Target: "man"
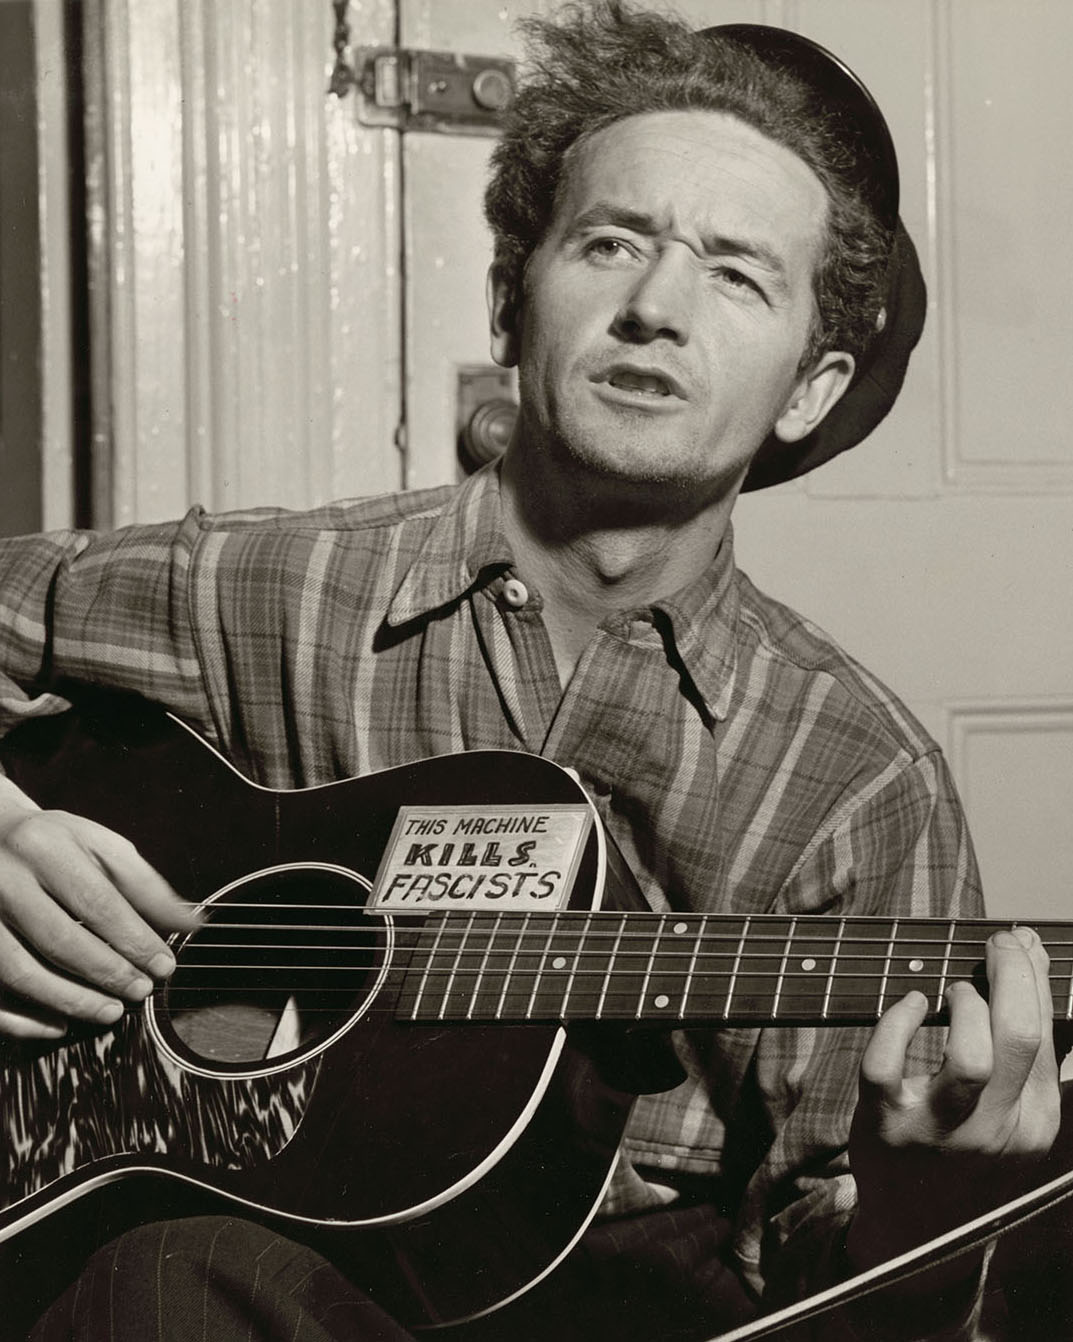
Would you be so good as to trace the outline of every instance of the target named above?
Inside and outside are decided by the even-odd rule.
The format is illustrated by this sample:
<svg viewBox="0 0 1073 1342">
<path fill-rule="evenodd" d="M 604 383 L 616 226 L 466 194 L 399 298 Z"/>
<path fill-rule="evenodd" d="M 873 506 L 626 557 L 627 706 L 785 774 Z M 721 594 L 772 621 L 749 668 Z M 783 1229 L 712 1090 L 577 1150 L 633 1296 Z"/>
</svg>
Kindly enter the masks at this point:
<svg viewBox="0 0 1073 1342">
<path fill-rule="evenodd" d="M 542 753 L 576 769 L 654 907 L 708 911 L 968 916 L 980 911 L 977 875 L 960 811 L 939 751 L 895 699 L 818 631 L 756 591 L 734 567 L 730 515 L 742 485 L 787 479 L 862 437 L 893 399 L 921 318 L 911 248 L 897 222 L 895 170 L 881 118 L 854 80 L 815 48 L 773 31 L 694 32 L 609 2 L 530 26 L 536 66 L 497 153 L 487 207 L 498 245 L 489 283 L 493 355 L 520 372 L 519 422 L 502 464 L 453 489 L 323 509 L 309 515 L 245 514 L 115 534 L 0 542 L 0 667 L 30 692 L 85 682 L 139 691 L 184 715 L 257 780 L 275 787 L 305 785 L 450 751 L 493 746 Z M 565 1269 L 522 1301 L 461 1330 L 472 1338 L 698 1338 L 905 1250 L 1021 1187 L 1058 1132 L 1058 1092 L 1045 953 L 1032 932 L 999 933 L 988 946 L 989 1003 L 967 982 L 949 986 L 950 1036 L 919 1030 L 926 1004 L 916 993 L 892 1005 L 870 1038 L 862 1031 L 694 1031 L 676 1041 L 688 1081 L 639 1102 L 603 1213 Z M 0 1026 L 11 1035 L 59 1038 L 68 1018 L 111 1024 L 173 967 L 163 937 L 191 919 L 137 854 L 87 821 L 40 813 L 9 784 L 0 808 Z M 216 1221 L 150 1228 L 112 1246 L 43 1321 L 41 1337 L 137 1336 L 147 1298 L 152 1336 L 398 1336 L 328 1265 L 266 1233 Z M 928 1274 L 822 1335 L 967 1335 L 978 1298 L 980 1263 L 969 1259 Z"/>
</svg>

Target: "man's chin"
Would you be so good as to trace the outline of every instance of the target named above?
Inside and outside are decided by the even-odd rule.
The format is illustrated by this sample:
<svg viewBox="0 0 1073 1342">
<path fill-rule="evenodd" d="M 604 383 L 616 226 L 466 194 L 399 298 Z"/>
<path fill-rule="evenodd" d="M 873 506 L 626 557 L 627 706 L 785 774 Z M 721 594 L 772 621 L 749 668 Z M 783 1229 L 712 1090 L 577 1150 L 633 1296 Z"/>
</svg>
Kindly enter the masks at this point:
<svg viewBox="0 0 1073 1342">
<path fill-rule="evenodd" d="M 629 451 L 629 444 L 611 445 L 577 442 L 560 446 L 558 454 L 570 475 L 573 489 L 591 504 L 599 506 L 621 526 L 656 520 L 684 520 L 704 510 L 722 497 L 735 495 L 746 468 L 723 472 L 713 470 L 711 461 L 701 464 L 657 455 L 652 452 Z"/>
<path fill-rule="evenodd" d="M 627 434 L 611 442 L 605 436 L 595 440 L 582 438 L 563 444 L 562 450 L 574 469 L 610 484 L 617 482 L 623 486 L 685 492 L 707 491 L 718 487 L 720 480 L 734 473 L 720 471 L 710 458 L 700 459 L 700 454 L 689 454 L 671 446 L 665 448 L 650 439 L 641 444 L 631 442 Z"/>
</svg>

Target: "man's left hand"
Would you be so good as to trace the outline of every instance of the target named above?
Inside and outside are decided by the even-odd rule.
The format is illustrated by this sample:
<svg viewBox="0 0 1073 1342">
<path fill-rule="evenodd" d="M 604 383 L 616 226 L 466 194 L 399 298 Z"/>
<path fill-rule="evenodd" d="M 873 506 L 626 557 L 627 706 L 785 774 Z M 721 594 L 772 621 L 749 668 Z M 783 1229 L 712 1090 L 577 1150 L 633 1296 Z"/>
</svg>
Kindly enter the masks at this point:
<svg viewBox="0 0 1073 1342">
<path fill-rule="evenodd" d="M 1025 1190 L 1057 1137 L 1060 1115 L 1059 1079 L 1052 1034 L 1052 1000 L 1048 977 L 1048 957 L 1037 934 L 1025 927 L 995 933 L 986 946 L 988 1001 L 968 982 L 953 983 L 945 994 L 951 1022 L 942 1067 L 935 1075 L 905 1075 L 907 1050 L 928 1009 L 923 994 L 911 993 L 885 1012 L 873 1033 L 862 1062 L 859 1099 L 852 1126 L 850 1157 L 860 1204 L 847 1241 L 851 1260 L 859 1270 L 883 1261 L 979 1215 Z"/>
</svg>

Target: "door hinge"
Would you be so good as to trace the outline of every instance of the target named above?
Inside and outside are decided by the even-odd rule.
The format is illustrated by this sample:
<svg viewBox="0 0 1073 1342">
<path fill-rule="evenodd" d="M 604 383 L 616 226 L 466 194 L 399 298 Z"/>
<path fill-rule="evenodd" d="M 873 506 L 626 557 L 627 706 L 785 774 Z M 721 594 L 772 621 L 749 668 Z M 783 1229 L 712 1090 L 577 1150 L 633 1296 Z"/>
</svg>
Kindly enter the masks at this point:
<svg viewBox="0 0 1073 1342">
<path fill-rule="evenodd" d="M 350 85 L 356 88 L 359 100 L 358 119 L 364 125 L 409 130 L 490 135 L 497 132 L 515 89 L 515 61 L 505 58 L 400 48 L 359 48 L 354 51 L 354 67 L 333 73 L 332 91 L 342 95 Z"/>
</svg>

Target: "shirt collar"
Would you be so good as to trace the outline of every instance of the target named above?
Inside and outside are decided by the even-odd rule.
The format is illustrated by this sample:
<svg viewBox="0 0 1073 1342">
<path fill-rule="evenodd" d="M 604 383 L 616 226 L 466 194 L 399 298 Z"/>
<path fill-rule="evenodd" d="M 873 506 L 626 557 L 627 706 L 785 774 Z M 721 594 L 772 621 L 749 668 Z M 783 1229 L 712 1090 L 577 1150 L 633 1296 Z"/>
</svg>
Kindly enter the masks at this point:
<svg viewBox="0 0 1073 1342">
<path fill-rule="evenodd" d="M 618 613 L 604 622 L 603 628 L 623 639 L 629 639 L 637 623 L 649 627 L 649 637 L 662 637 L 664 645 L 688 677 L 711 719 L 722 722 L 729 710 L 737 667 L 740 599 L 734 555 L 732 530 L 729 526 L 718 551 L 708 568 L 687 586 L 647 607 Z"/>
<path fill-rule="evenodd" d="M 458 488 L 452 489 L 389 605 L 386 622 L 395 628 L 459 600 L 484 574 L 488 578 L 512 565 L 513 557 L 502 527 L 498 462 L 469 476 Z"/>
<path fill-rule="evenodd" d="M 490 464 L 452 490 L 390 604 L 387 617 L 388 625 L 398 627 L 459 600 L 467 591 L 512 567 L 515 560 L 502 526 L 499 462 Z M 723 721 L 729 710 L 737 662 L 737 631 L 740 603 L 734 559 L 732 530 L 729 526 L 713 562 L 696 580 L 644 612 L 623 612 L 609 618 L 604 627 L 623 636 L 632 619 L 662 612 L 677 655 L 713 719 Z"/>
<path fill-rule="evenodd" d="M 676 652 L 714 719 L 721 722 L 728 715 L 737 669 L 740 598 L 734 554 L 732 527 L 728 524 L 722 543 L 711 564 L 697 579 L 668 598 L 657 601 L 653 609 L 663 612 L 670 624 Z"/>
</svg>

